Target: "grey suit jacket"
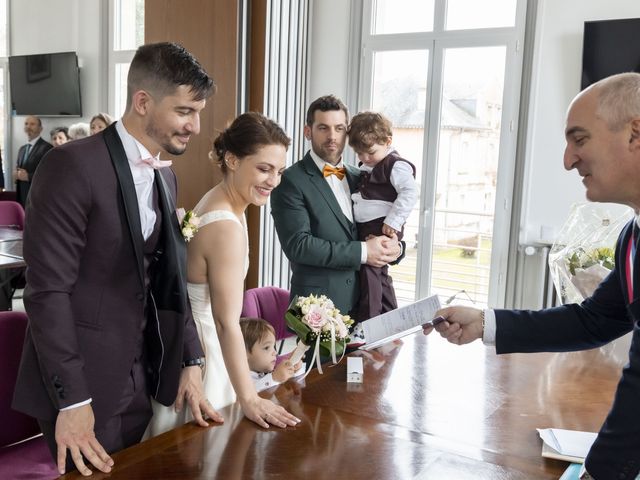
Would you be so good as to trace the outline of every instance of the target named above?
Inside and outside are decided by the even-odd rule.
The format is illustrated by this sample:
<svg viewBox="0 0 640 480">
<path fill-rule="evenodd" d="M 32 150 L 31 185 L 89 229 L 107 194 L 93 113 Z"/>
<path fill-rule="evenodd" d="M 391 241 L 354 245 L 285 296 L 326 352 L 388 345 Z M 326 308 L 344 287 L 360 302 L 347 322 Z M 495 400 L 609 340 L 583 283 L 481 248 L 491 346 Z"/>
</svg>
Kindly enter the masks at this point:
<svg viewBox="0 0 640 480">
<path fill-rule="evenodd" d="M 291 263 L 291 298 L 297 295 L 326 294 L 344 314 L 355 312 L 359 294 L 358 281 L 362 248 L 358 238 L 356 226 L 345 217 L 332 191 L 308 152 L 304 158 L 285 170 L 281 183 L 271 195 L 271 209 L 277 233 L 284 252 Z M 359 178 L 359 169 L 346 165 L 346 173 L 351 191 L 355 191 Z"/>
<path fill-rule="evenodd" d="M 150 393 L 167 406 L 175 400 L 182 361 L 203 355 L 188 303 L 186 288 L 186 249 L 175 214 L 175 176 L 169 168 L 155 174 L 163 220 L 160 242 L 149 283 L 153 301 L 148 300 L 143 263 L 143 243 L 136 194 L 127 158 L 114 125 L 99 134 L 69 143 L 52 150 L 42 161 L 33 182 L 26 212 L 24 239 L 24 254 L 27 265 L 27 286 L 25 292 L 25 304 L 29 322 L 18 379 L 15 390 L 13 407 L 37 418 L 54 421 L 59 409 L 91 397 L 97 428 L 112 415 L 129 376 L 139 344 L 145 342 L 150 370 Z M 147 331 L 141 329 L 146 311 Z"/>
</svg>

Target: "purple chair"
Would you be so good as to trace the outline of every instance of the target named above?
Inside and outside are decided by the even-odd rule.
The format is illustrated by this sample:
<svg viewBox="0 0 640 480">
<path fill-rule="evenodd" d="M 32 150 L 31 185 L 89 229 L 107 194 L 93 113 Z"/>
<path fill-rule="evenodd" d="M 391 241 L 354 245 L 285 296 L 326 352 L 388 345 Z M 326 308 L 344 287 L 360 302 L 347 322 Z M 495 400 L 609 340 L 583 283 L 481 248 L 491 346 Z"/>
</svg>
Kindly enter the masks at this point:
<svg viewBox="0 0 640 480">
<path fill-rule="evenodd" d="M 8 227 L 15 228 L 22 231 L 24 228 L 25 213 L 23 207 L 18 202 L 10 201 L 0 201 L 0 227 Z"/>
<path fill-rule="evenodd" d="M 250 289 L 245 292 L 243 302 L 242 316 L 262 318 L 270 323 L 274 328 L 276 335 L 276 340 L 278 341 L 295 335 L 288 331 L 284 315 L 288 308 L 289 304 L 289 292 L 281 288 L 270 286 Z M 279 353 L 282 352 L 283 342 L 280 342 Z"/>
<path fill-rule="evenodd" d="M 17 200 L 17 192 L 15 191 L 1 191 L 0 194 L 0 201 L 12 201 L 16 202 Z"/>
<path fill-rule="evenodd" d="M 27 317 L 25 313 L 13 311 L 1 311 L 0 316 L 0 420 L 2 427 L 0 431 L 0 479 L 32 479 L 36 480 L 57 478 L 59 474 L 50 452 L 35 419 L 12 409 L 11 405 L 27 324 Z"/>
</svg>

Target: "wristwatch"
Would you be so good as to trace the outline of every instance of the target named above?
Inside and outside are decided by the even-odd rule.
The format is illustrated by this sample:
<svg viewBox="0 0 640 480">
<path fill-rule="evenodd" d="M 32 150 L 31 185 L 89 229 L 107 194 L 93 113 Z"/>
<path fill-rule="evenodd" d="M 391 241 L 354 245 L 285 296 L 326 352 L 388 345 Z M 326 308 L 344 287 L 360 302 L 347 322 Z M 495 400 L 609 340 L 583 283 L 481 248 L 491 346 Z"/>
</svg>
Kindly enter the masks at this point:
<svg viewBox="0 0 640 480">
<path fill-rule="evenodd" d="M 204 370 L 205 364 L 205 357 L 200 357 L 188 360 L 187 360 L 182 363 L 182 368 L 193 366 L 199 366 L 201 370 Z"/>
</svg>

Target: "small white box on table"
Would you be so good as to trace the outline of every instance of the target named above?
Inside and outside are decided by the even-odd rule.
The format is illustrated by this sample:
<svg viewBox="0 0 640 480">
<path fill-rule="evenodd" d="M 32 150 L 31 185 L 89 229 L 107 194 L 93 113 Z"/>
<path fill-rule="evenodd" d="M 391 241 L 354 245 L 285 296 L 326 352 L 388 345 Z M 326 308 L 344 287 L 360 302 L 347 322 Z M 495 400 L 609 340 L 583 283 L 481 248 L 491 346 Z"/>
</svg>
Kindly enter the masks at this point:
<svg viewBox="0 0 640 480">
<path fill-rule="evenodd" d="M 347 357 L 347 383 L 363 383 L 363 361 L 362 357 Z"/>
</svg>

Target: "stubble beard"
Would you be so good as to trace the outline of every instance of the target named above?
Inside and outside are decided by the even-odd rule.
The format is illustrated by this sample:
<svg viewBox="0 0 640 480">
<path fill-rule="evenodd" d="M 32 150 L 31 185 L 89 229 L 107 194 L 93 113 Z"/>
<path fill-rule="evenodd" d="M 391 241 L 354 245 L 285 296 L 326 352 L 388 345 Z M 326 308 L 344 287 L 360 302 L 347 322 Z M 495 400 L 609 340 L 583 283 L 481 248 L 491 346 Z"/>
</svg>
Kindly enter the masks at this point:
<svg viewBox="0 0 640 480">
<path fill-rule="evenodd" d="M 160 145 L 163 150 L 172 155 L 182 155 L 186 149 L 186 144 L 182 148 L 174 146 L 171 142 L 171 135 L 168 136 L 162 132 L 156 126 L 155 122 L 152 119 L 145 128 L 146 135 L 153 139 Z"/>
<path fill-rule="evenodd" d="M 340 161 L 343 151 L 343 149 L 335 152 L 335 153 L 327 151 L 324 147 L 324 144 L 318 144 L 312 141 L 312 147 L 315 153 L 323 160 L 328 163 L 332 165 L 336 165 Z"/>
</svg>

